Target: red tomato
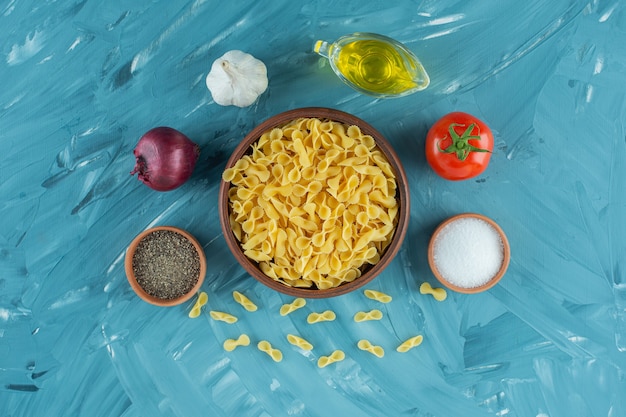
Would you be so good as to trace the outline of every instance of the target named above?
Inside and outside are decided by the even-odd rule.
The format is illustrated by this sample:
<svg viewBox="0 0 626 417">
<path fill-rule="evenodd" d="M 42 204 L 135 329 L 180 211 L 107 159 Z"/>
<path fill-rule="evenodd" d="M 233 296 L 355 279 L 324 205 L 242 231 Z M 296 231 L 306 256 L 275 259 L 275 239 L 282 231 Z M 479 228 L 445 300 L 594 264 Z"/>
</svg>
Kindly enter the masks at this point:
<svg viewBox="0 0 626 417">
<path fill-rule="evenodd" d="M 493 150 L 494 142 L 492 132 L 484 122 L 469 114 L 461 112 L 454 112 L 446 115 L 433 124 L 426 137 L 426 159 L 433 170 L 442 177 L 449 180 L 463 180 L 477 176 L 485 170 L 488 164 Z"/>
</svg>

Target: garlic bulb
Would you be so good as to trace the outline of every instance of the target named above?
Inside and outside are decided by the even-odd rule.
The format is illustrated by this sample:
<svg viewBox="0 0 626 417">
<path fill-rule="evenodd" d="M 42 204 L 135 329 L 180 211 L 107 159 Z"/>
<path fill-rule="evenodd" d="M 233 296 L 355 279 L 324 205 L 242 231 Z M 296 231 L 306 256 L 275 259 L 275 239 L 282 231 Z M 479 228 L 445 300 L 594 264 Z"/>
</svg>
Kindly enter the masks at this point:
<svg viewBox="0 0 626 417">
<path fill-rule="evenodd" d="M 206 84 L 211 93 L 213 98 L 216 103 L 223 106 L 232 105 L 240 107 L 245 107 L 250 105 L 266 90 L 268 85 L 267 70 L 265 64 L 251 55 L 238 50 L 231 50 L 213 62 L 211 70 L 206 78 Z"/>
</svg>

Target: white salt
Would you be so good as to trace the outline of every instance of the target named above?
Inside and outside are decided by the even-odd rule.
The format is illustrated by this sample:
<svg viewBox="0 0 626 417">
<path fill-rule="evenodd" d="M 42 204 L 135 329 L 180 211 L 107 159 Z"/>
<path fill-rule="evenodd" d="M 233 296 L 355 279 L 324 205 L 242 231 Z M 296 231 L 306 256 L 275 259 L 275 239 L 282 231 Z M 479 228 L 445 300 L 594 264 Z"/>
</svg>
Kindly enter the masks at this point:
<svg viewBox="0 0 626 417">
<path fill-rule="evenodd" d="M 472 218 L 462 218 L 451 222 L 442 229 L 435 240 L 433 248 L 433 258 L 435 265 L 441 276 L 449 282 L 459 287 L 466 288 L 474 288 L 485 284 L 497 274 L 503 262 L 504 256 L 503 243 L 496 229 L 490 224 L 482 219 Z"/>
</svg>

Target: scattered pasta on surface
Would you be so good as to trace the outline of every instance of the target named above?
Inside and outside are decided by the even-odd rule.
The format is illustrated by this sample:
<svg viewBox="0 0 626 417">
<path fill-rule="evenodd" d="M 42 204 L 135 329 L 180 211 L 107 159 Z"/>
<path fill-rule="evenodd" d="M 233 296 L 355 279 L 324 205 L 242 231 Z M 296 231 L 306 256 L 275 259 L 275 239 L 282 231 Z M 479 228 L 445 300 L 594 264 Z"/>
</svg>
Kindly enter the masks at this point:
<svg viewBox="0 0 626 417">
<path fill-rule="evenodd" d="M 392 301 L 392 297 L 382 292 L 374 290 L 366 289 L 364 292 L 365 296 L 370 299 L 381 302 L 382 303 L 388 303 Z"/>
<path fill-rule="evenodd" d="M 287 337 L 288 342 L 293 345 L 303 350 L 309 351 L 313 349 L 313 345 L 303 338 L 292 334 L 288 334 Z"/>
<path fill-rule="evenodd" d="M 447 297 L 447 291 L 443 288 L 434 288 L 427 282 L 425 282 L 420 285 L 420 293 L 423 294 L 428 294 L 432 295 L 435 300 L 440 301 L 444 301 Z"/>
<path fill-rule="evenodd" d="M 249 336 L 245 334 L 241 334 L 237 339 L 228 339 L 224 341 L 223 346 L 224 350 L 228 351 L 232 351 L 239 346 L 247 346 L 251 343 L 250 342 Z"/>
<path fill-rule="evenodd" d="M 262 340 L 257 345 L 258 349 L 263 352 L 269 355 L 275 362 L 279 362 L 282 361 L 283 356 L 281 351 L 272 347 L 270 343 L 268 341 Z"/>
<path fill-rule="evenodd" d="M 399 352 L 403 353 L 408 351 L 413 348 L 418 346 L 422 343 L 423 339 L 423 335 L 418 335 L 408 339 L 399 345 L 396 350 Z"/>
<path fill-rule="evenodd" d="M 306 300 L 302 298 L 296 298 L 292 303 L 288 303 L 283 305 L 280 309 L 280 314 L 281 316 L 285 316 L 293 312 L 294 311 L 303 307 L 306 305 Z"/>
<path fill-rule="evenodd" d="M 354 321 L 357 322 L 369 321 L 374 320 L 381 320 L 383 316 L 383 314 L 380 310 L 374 309 L 372 311 L 366 312 L 360 311 L 362 312 L 357 312 L 354 317 Z"/>
<path fill-rule="evenodd" d="M 237 317 L 234 316 L 228 313 L 217 311 L 210 311 L 210 315 L 213 320 L 225 322 L 229 324 L 232 324 L 238 321 Z"/>
<path fill-rule="evenodd" d="M 200 292 L 196 301 L 194 305 L 188 314 L 189 318 L 198 318 L 201 313 L 201 309 L 208 301 L 208 296 L 206 292 Z"/>
<path fill-rule="evenodd" d="M 358 341 L 357 346 L 360 349 L 368 352 L 378 357 L 378 358 L 382 358 L 384 355 L 384 349 L 380 346 L 374 345 L 370 342 L 367 340 L 363 339 Z"/>
<path fill-rule="evenodd" d="M 311 324 L 328 321 L 333 321 L 337 318 L 334 312 L 330 310 L 327 310 L 322 313 L 320 313 L 314 312 L 309 314 L 307 318 L 307 323 Z"/>
<path fill-rule="evenodd" d="M 258 141 L 251 146 L 251 153 L 242 157 L 234 166 L 225 170 L 222 176 L 223 180 L 231 183 L 229 194 L 231 228 L 247 257 L 256 262 L 266 275 L 289 286 L 322 289 L 332 288 L 357 279 L 366 267 L 377 263 L 393 237 L 398 219 L 397 183 L 392 167 L 371 136 L 363 134 L 358 127 L 316 118 L 302 118 L 263 133 Z"/>
<path fill-rule="evenodd" d="M 339 350 L 335 350 L 328 356 L 321 356 L 318 360 L 317 364 L 319 368 L 323 368 L 333 363 L 341 361 L 345 359 L 345 354 L 343 351 Z"/>
<path fill-rule="evenodd" d="M 255 303 L 254 303 L 247 297 L 241 293 L 237 291 L 233 291 L 233 296 L 234 300 L 246 309 L 247 311 L 252 312 L 256 311 L 258 308 Z"/>
</svg>

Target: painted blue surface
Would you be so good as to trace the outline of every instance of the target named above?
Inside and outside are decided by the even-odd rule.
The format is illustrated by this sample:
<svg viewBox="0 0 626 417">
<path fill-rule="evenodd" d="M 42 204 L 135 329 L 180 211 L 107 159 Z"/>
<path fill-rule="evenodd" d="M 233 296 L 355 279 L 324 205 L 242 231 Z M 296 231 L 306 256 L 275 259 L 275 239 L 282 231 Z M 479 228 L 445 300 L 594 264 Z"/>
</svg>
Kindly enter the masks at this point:
<svg viewBox="0 0 626 417">
<path fill-rule="evenodd" d="M 194 1 L 7 1 L 0 2 L 0 378 L 0 416 L 355 416 L 626 416 L 626 131 L 626 9 L 620 0 L 436 1 Z M 360 291 L 334 299 L 309 301 L 305 308 L 283 318 L 277 312 L 291 298 L 266 289 L 246 274 L 227 250 L 217 220 L 216 198 L 221 172 L 231 150 L 255 124 L 283 110 L 307 106 L 328 106 L 351 112 L 380 129 L 400 154 L 409 178 L 412 202 L 410 229 L 401 251 L 390 267 L 367 287 L 393 295 L 380 322 L 354 323 L 354 313 L 378 307 Z M 435 282 L 426 262 L 426 244 L 436 225 L 447 217 L 467 210 L 493 217 L 507 233 L 513 251 L 509 271 L 498 286 L 480 295 L 450 294 L 441 304 L 417 290 L 422 281 Z M 136 298 L 124 276 L 123 255 L 132 238 L 147 227 L 164 224 L 182 227 L 196 235 L 206 251 L 209 269 L 204 287 L 210 301 L 198 320 L 186 317 L 193 303 L 162 310 Z M 400 99 L 377 100 L 352 92 L 309 50 L 316 39 L 330 40 L 353 31 L 379 32 L 402 41 L 419 56 L 433 80 L 428 90 Z M 426 131 L 437 118 L 454 109 L 473 113 L 487 122 L 496 134 L 496 149 L 487 172 L 477 179 L 455 184 L 438 178 L 426 165 L 423 148 Z M 202 156 L 191 181 L 175 191 L 158 194 L 128 175 L 134 164 L 132 150 L 141 134 L 159 124 L 176 127 L 202 146 Z M 213 60 L 232 48 L 244 50 L 267 63 L 270 89 L 249 109 L 215 105 L 203 82 Z M 308 312 L 334 309 L 338 320 L 312 326 L 305 323 Z M 283 351 L 284 360 L 277 364 L 254 346 L 264 338 Z M 356 342 L 363 337 L 383 346 L 387 354 L 380 359 L 357 349 Z M 316 346 L 306 354 L 286 343 L 286 333 L 300 333 Z M 336 349 L 345 350 L 346 360 L 320 370 L 315 361 Z M 259 304 L 258 312 L 246 313 L 230 296 L 237 289 Z M 226 353 L 223 340 L 248 333 L 253 345 Z M 423 334 L 425 343 L 403 355 L 394 350 L 401 341 L 417 334 Z M 228 311 L 240 318 L 233 326 L 209 319 L 208 310 Z"/>
</svg>

